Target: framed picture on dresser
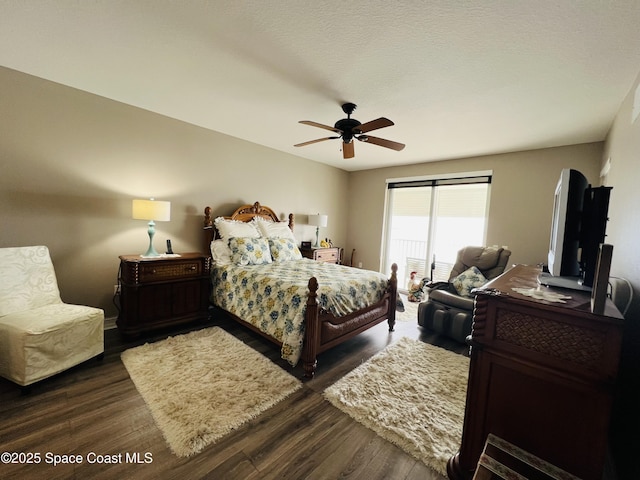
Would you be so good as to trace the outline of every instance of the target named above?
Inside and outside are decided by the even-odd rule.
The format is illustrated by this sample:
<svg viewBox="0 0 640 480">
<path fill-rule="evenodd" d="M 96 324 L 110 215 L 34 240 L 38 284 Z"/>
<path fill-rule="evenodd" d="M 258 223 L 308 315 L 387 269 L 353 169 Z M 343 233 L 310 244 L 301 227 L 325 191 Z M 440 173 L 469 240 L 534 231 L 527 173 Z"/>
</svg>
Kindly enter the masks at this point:
<svg viewBox="0 0 640 480">
<path fill-rule="evenodd" d="M 301 244 L 301 248 L 304 249 L 311 249 L 311 241 L 302 241 Z"/>
<path fill-rule="evenodd" d="M 605 305 L 609 281 L 609 277 L 612 257 L 613 246 L 609 244 L 600 244 L 598 254 L 596 268 L 591 295 L 591 312 L 597 314 L 603 314 Z"/>
</svg>

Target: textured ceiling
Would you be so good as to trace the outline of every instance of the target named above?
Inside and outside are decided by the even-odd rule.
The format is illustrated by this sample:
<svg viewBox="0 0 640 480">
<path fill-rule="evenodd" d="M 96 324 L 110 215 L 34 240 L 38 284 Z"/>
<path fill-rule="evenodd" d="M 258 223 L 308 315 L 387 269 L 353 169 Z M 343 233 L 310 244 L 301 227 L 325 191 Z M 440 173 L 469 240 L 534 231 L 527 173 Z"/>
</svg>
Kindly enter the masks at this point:
<svg viewBox="0 0 640 480">
<path fill-rule="evenodd" d="M 350 170 L 414 163 L 604 140 L 612 119 L 640 71 L 640 0 L 607 0 L 397 1 L 356 2 L 283 0 L 263 1 L 213 0 L 209 1 L 113 0 L 82 2 L 67 0 L 4 0 L 0 2 L 0 65 L 8 67 L 292 154 Z M 353 116 L 363 123 L 385 115 L 396 123 L 371 134 L 408 145 L 402 152 L 357 142 L 355 159 L 343 160 L 338 139 L 295 149 L 294 144 L 331 135 L 328 131 L 297 123 L 303 119 L 331 125 L 345 116 L 339 106 L 346 101 L 359 105 Z"/>
</svg>

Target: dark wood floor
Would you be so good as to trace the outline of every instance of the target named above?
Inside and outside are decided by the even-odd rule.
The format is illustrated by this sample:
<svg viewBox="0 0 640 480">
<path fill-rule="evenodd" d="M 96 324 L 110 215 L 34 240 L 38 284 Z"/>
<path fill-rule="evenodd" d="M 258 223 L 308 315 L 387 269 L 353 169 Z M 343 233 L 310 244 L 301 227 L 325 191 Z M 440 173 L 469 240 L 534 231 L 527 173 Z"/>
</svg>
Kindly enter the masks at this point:
<svg viewBox="0 0 640 480">
<path fill-rule="evenodd" d="M 322 390 L 389 344 L 404 336 L 416 338 L 463 354 L 465 346 L 423 332 L 416 322 L 398 321 L 395 332 L 389 333 L 385 322 L 342 345 L 320 355 L 316 378 L 305 383 L 303 388 L 257 418 L 192 457 L 180 458 L 171 453 L 120 359 L 121 351 L 146 341 L 152 341 L 192 329 L 218 325 L 298 376 L 303 376 L 301 367 L 291 368 L 279 358 L 279 349 L 256 334 L 224 318 L 213 317 L 208 324 L 157 334 L 136 342 L 123 342 L 117 330 L 106 330 L 104 361 L 87 362 L 64 373 L 35 385 L 29 395 L 21 396 L 19 387 L 0 378 L 0 452 L 40 453 L 40 464 L 0 464 L 0 478 L 39 479 L 92 479 L 96 478 L 177 479 L 338 479 L 443 479 L 423 464 L 359 424 L 324 400 Z M 82 455 L 82 463 L 52 466 L 53 455 Z M 105 460 L 120 460 L 113 455 L 122 454 L 122 463 L 88 463 L 93 458 L 90 454 L 105 455 Z M 140 463 L 132 462 L 131 454 L 140 454 Z M 152 461 L 144 464 L 146 453 Z"/>
</svg>

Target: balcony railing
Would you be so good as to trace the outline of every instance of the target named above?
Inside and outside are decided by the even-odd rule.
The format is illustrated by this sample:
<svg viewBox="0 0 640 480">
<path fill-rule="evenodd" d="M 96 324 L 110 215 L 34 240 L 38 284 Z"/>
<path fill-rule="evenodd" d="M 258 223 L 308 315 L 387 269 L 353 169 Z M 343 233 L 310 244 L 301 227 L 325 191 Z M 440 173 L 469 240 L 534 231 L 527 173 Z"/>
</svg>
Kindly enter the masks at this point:
<svg viewBox="0 0 640 480">
<path fill-rule="evenodd" d="M 419 280 L 425 277 L 431 277 L 431 261 L 427 262 L 425 258 L 427 254 L 427 242 L 423 241 L 403 239 L 395 239 L 391 241 L 389 253 L 387 257 L 391 263 L 396 263 L 398 266 L 398 285 L 401 290 L 406 290 L 410 279 L 411 272 L 415 271 L 417 280 Z M 453 265 L 452 263 L 439 261 L 436 256 L 435 268 L 433 274 L 433 281 L 447 281 Z"/>
</svg>

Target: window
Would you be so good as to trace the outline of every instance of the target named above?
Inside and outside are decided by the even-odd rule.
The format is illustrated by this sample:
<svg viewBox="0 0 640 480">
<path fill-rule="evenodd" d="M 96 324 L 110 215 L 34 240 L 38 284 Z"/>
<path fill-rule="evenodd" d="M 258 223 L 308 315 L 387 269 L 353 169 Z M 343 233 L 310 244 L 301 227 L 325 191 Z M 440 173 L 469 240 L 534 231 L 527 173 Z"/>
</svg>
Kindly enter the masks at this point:
<svg viewBox="0 0 640 480">
<path fill-rule="evenodd" d="M 447 280 L 459 249 L 468 245 L 485 245 L 489 194 L 491 179 L 491 172 L 481 172 L 454 178 L 401 179 L 387 181 L 387 200 L 385 222 L 385 234 L 383 246 L 383 271 L 389 271 L 392 263 L 398 264 L 398 281 L 399 289 L 405 289 L 409 283 L 411 273 L 416 272 L 416 279 L 432 276 L 433 266 L 433 281 Z"/>
</svg>

